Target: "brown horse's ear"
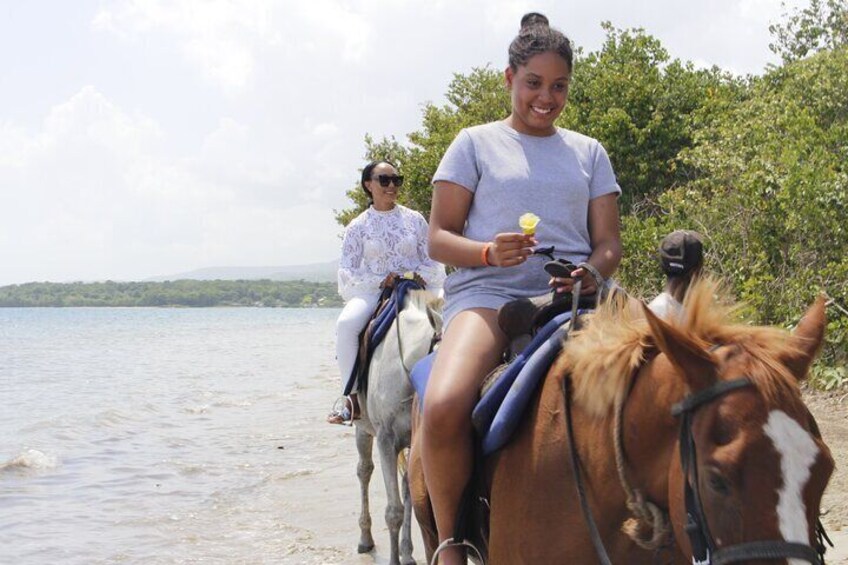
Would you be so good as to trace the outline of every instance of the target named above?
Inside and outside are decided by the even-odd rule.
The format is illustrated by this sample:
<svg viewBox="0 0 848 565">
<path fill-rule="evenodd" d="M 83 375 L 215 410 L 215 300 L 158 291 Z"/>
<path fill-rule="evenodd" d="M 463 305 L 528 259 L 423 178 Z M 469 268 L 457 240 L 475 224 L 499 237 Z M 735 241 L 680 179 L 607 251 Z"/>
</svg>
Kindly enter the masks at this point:
<svg viewBox="0 0 848 565">
<path fill-rule="evenodd" d="M 668 358 L 674 367 L 680 372 L 692 391 L 704 389 L 714 383 L 716 378 L 715 369 L 716 363 L 712 355 L 693 339 L 679 330 L 657 317 L 650 309 L 643 305 L 646 317 L 658 347 Z"/>
<path fill-rule="evenodd" d="M 813 303 L 799 322 L 791 337 L 790 346 L 781 357 L 781 361 L 789 368 L 799 381 L 804 379 L 810 366 L 821 348 L 826 323 L 825 306 L 825 296 L 819 296 L 817 300 Z"/>
</svg>

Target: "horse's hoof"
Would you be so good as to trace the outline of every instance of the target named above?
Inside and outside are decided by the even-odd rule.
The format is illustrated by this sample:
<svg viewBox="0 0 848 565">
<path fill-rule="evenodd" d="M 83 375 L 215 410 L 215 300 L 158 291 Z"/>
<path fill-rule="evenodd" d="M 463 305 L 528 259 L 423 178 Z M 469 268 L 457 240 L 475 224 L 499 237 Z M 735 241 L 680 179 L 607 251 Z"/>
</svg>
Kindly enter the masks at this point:
<svg viewBox="0 0 848 565">
<path fill-rule="evenodd" d="M 357 550 L 359 554 L 367 553 L 371 552 L 374 548 L 374 544 L 370 544 L 359 544 Z"/>
<path fill-rule="evenodd" d="M 417 563 L 414 558 L 410 558 L 406 560 L 403 560 L 401 565 L 417 565 Z"/>
</svg>

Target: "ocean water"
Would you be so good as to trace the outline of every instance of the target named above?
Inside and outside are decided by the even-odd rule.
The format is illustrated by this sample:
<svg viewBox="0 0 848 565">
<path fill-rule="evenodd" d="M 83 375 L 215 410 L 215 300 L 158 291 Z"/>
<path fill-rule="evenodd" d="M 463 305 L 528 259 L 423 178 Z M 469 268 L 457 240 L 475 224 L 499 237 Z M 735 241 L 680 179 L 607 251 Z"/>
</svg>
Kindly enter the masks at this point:
<svg viewBox="0 0 848 565">
<path fill-rule="evenodd" d="M 212 309 L 50 308 L 46 309 L 0 309 L 0 564 L 192 563 L 387 563 L 388 541 L 382 517 L 385 499 L 378 467 L 372 480 L 372 510 L 377 551 L 364 557 L 357 554 L 359 499 L 353 431 L 322 422 L 341 386 L 334 360 L 335 309 L 216 308 Z M 417 542 L 416 557 L 424 555 Z"/>
</svg>

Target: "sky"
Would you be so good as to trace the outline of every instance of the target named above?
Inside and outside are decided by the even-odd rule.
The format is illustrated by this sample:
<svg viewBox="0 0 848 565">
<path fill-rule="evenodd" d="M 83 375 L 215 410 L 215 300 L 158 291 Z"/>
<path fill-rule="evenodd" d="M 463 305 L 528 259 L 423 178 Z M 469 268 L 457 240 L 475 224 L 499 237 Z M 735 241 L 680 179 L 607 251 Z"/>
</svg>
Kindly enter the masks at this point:
<svg viewBox="0 0 848 565">
<path fill-rule="evenodd" d="M 364 160 L 366 134 L 406 141 L 406 135 L 420 128 L 424 103 L 442 104 L 452 75 L 487 65 L 505 68 L 507 48 L 524 13 L 539 10 L 586 52 L 599 50 L 605 37 L 600 24 L 607 20 L 619 29 L 640 28 L 660 40 L 671 56 L 705 68 L 714 65 L 737 74 L 760 74 L 779 59 L 769 51 L 769 24 L 779 22 L 786 11 L 808 3 L 800 0 L 687 0 L 607 0 L 594 2 L 497 0 L 32 0 L 0 3 L 0 285 L 39 281 L 128 281 L 210 267 L 299 265 L 338 259 L 341 231 L 333 212 L 351 206 L 344 192 L 356 186 Z"/>
</svg>

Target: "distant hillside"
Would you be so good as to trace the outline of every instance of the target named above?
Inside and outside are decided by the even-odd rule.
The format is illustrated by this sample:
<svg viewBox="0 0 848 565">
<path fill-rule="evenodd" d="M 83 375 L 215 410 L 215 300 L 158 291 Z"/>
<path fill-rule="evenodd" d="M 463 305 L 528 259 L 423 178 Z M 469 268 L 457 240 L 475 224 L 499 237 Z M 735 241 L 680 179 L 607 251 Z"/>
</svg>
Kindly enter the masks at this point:
<svg viewBox="0 0 848 565">
<path fill-rule="evenodd" d="M 222 306 L 278 307 L 337 307 L 343 304 L 333 282 L 248 280 L 234 281 L 214 281 L 181 280 L 160 282 L 44 283 L 30 283 L 0 287 L 0 307 L 199 307 Z"/>
<path fill-rule="evenodd" d="M 279 281 L 302 280 L 316 282 L 335 282 L 337 278 L 338 260 L 328 262 L 300 265 L 257 267 L 209 267 L 186 272 L 169 275 L 150 277 L 145 281 L 156 282 L 182 280 L 256 280 L 265 279 Z"/>
</svg>

